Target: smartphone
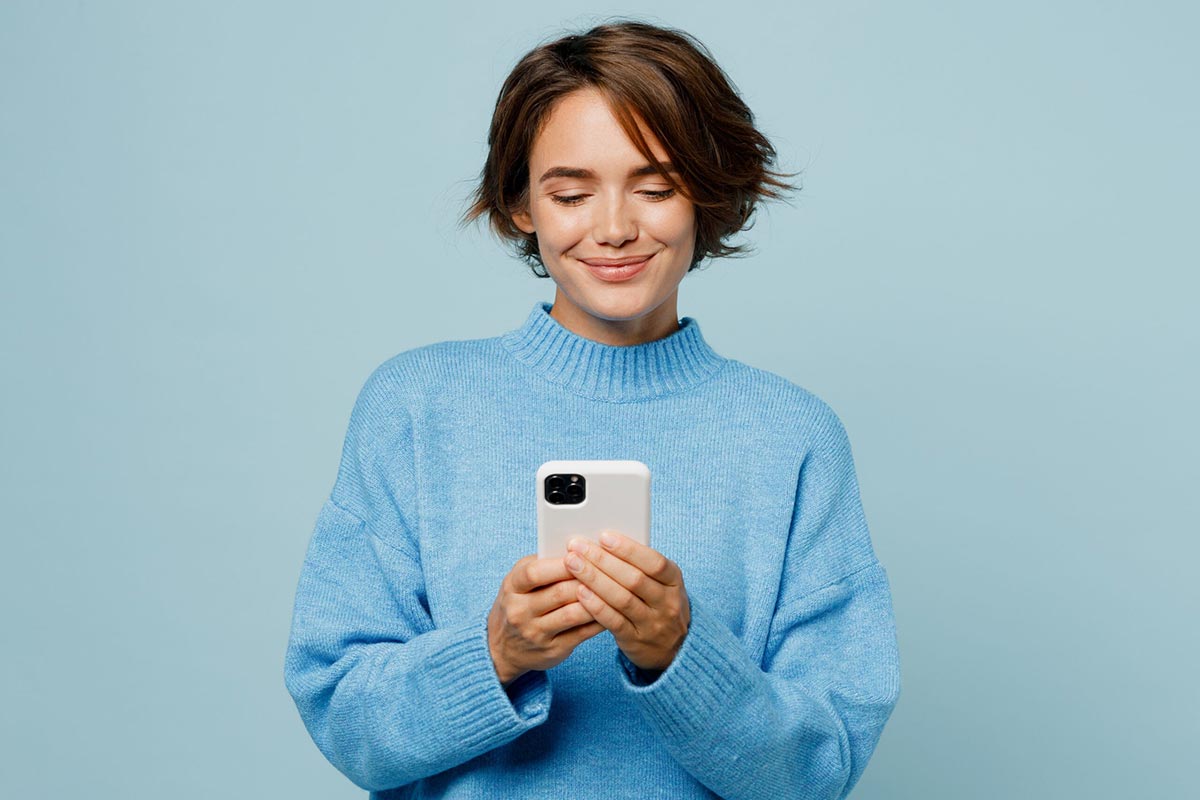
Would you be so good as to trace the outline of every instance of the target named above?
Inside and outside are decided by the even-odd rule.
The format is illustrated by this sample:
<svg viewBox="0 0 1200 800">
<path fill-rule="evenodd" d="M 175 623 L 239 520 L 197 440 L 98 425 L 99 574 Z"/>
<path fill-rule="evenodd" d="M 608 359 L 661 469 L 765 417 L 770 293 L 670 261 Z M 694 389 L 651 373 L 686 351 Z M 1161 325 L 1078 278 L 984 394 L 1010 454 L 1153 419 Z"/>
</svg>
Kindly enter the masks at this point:
<svg viewBox="0 0 1200 800">
<path fill-rule="evenodd" d="M 574 535 L 598 541 L 600 532 L 613 530 L 645 545 L 650 545 L 650 470 L 646 464 L 635 460 L 555 460 L 545 462 L 536 470 L 538 557 L 565 557 L 568 542 Z"/>
</svg>

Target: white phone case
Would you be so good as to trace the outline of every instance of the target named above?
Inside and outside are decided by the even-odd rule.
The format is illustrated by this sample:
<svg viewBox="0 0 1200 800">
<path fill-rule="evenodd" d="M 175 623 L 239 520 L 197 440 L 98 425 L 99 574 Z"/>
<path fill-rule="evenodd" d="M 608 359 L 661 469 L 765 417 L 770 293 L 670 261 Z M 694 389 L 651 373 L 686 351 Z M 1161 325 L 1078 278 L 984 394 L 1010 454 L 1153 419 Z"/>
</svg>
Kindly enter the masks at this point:
<svg viewBox="0 0 1200 800">
<path fill-rule="evenodd" d="M 647 464 L 634 460 L 556 460 L 546 462 L 537 470 L 535 483 L 538 515 L 538 557 L 562 557 L 566 555 L 568 539 L 577 535 L 597 540 L 602 531 L 613 530 L 643 544 L 650 545 L 650 472 Z M 584 497 L 580 503 L 551 503 L 547 498 L 547 478 L 556 474 L 581 476 L 584 487 Z"/>
</svg>

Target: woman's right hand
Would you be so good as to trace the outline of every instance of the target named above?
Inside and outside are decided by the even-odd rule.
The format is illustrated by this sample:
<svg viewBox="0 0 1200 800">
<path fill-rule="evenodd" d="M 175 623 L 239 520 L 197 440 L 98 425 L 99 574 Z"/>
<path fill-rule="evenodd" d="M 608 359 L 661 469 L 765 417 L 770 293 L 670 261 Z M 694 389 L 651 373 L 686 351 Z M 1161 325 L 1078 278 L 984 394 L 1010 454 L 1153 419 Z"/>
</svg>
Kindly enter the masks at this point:
<svg viewBox="0 0 1200 800">
<path fill-rule="evenodd" d="M 504 578 L 488 618 L 488 637 L 491 656 L 501 683 L 506 687 L 519 676 L 530 670 L 546 670 L 566 659 L 577 645 L 606 629 L 578 602 L 577 593 L 580 583 L 567 569 L 562 558 L 538 558 L 532 554 L 521 558 Z"/>
</svg>

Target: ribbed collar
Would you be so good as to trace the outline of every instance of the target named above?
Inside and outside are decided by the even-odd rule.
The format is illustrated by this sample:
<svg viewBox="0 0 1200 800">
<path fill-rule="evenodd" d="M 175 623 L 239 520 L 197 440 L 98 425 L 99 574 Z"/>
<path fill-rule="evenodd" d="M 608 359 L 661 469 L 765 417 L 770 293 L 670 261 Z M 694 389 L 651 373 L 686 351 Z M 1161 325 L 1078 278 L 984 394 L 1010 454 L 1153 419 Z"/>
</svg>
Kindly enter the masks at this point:
<svg viewBox="0 0 1200 800">
<path fill-rule="evenodd" d="M 727 360 L 712 349 L 702 336 L 698 322 L 690 317 L 682 317 L 679 329 L 660 339 L 632 346 L 610 345 L 586 338 L 567 329 L 549 314 L 553 303 L 538 300 L 522 326 L 500 336 L 503 344 L 516 358 L 547 379 L 577 394 L 611 402 L 628 402 L 671 394 L 704 381 L 713 375 Z"/>
</svg>

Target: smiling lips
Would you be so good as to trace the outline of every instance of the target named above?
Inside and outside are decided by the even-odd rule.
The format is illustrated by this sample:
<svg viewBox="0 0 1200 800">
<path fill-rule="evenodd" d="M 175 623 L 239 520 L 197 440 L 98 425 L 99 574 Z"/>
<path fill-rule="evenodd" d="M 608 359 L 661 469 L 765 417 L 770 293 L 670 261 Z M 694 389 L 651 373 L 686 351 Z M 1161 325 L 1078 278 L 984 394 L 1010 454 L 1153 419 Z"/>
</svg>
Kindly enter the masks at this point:
<svg viewBox="0 0 1200 800">
<path fill-rule="evenodd" d="M 627 280 L 639 274 L 654 254 L 637 255 L 618 258 L 598 258 L 578 259 L 588 267 L 590 272 L 599 279 L 609 282 L 617 282 Z"/>
<path fill-rule="evenodd" d="M 624 266 L 643 261 L 651 257 L 654 254 L 644 254 L 646 255 L 628 256 L 621 258 L 595 258 L 579 259 L 583 262 L 593 266 L 600 266 L 609 267 Z"/>
</svg>

